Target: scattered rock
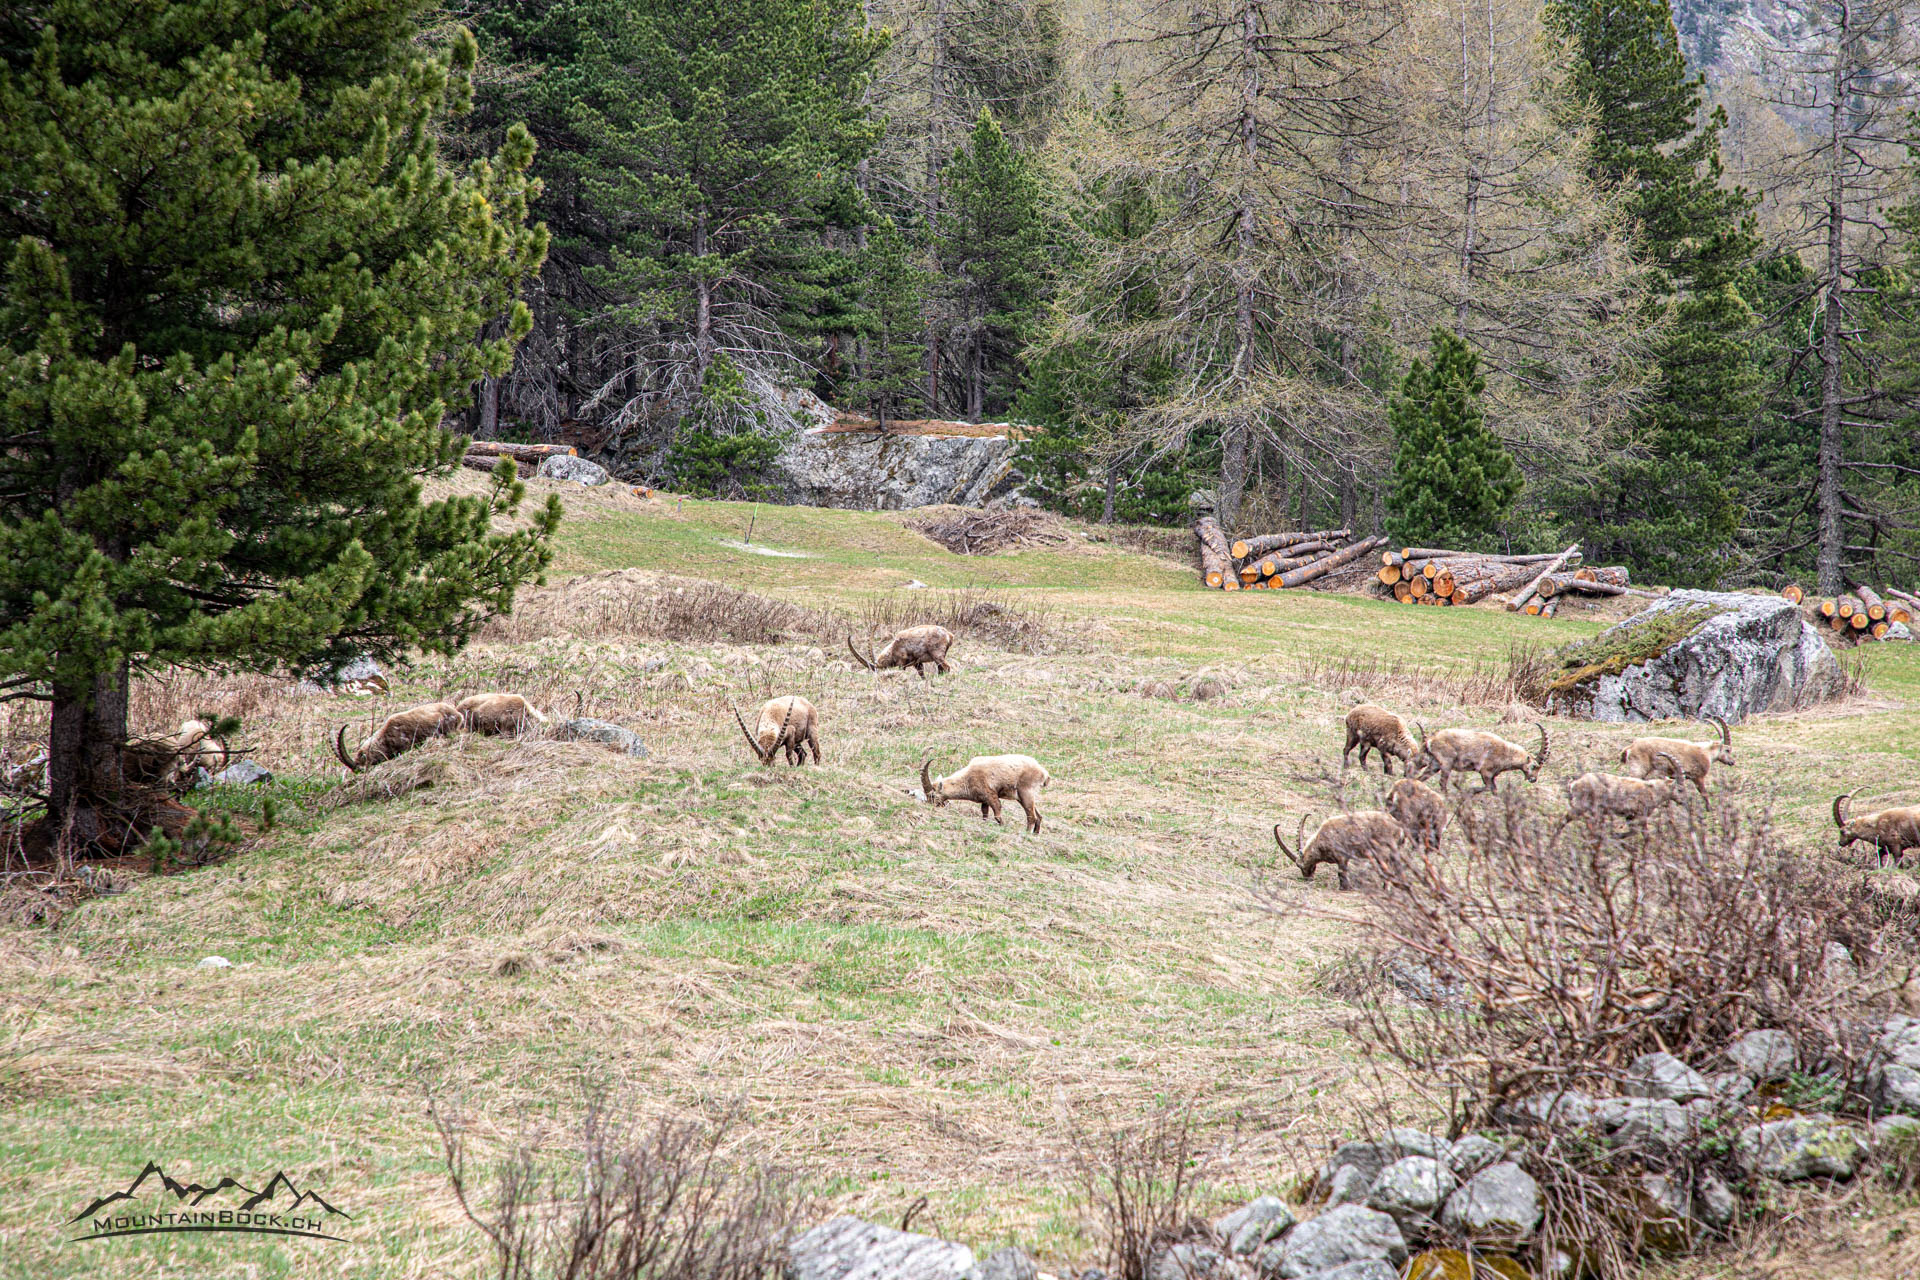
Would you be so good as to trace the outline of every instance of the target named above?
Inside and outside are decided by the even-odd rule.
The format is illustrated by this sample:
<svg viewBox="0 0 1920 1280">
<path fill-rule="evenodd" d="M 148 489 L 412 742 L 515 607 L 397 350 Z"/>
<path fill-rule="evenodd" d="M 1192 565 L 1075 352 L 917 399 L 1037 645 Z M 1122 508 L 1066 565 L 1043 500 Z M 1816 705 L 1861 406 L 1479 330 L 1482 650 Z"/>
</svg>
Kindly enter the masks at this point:
<svg viewBox="0 0 1920 1280">
<path fill-rule="evenodd" d="M 1725 1181 L 1709 1169 L 1701 1175 L 1694 1188 L 1694 1206 L 1699 1219 L 1716 1227 L 1725 1227 L 1733 1221 L 1737 1206 L 1735 1194 Z"/>
<path fill-rule="evenodd" d="M 971 1280 L 1038 1280 L 1040 1273 L 1036 1262 L 1022 1250 L 1016 1247 L 1005 1247 L 992 1254 L 975 1268 Z"/>
<path fill-rule="evenodd" d="M 1768 1029 L 1748 1032 L 1727 1047 L 1726 1056 L 1738 1071 L 1762 1083 L 1784 1079 L 1792 1070 L 1797 1059 L 1797 1049 L 1791 1036 L 1783 1030 Z"/>
<path fill-rule="evenodd" d="M 1245 1206 L 1223 1216 L 1214 1223 L 1215 1229 L 1232 1254 L 1242 1256 L 1254 1254 L 1264 1245 L 1281 1236 L 1295 1224 L 1295 1216 L 1281 1200 L 1272 1196 L 1260 1196 Z"/>
<path fill-rule="evenodd" d="M 1383 1259 L 1369 1258 L 1348 1263 L 1316 1274 L 1311 1280 L 1398 1280 L 1399 1274 L 1394 1266 Z"/>
<path fill-rule="evenodd" d="M 274 774 L 250 760 L 242 760 L 229 765 L 213 778 L 213 781 L 229 785 L 240 785 L 263 784 L 272 781 Z"/>
<path fill-rule="evenodd" d="M 1736 1139 L 1736 1151 L 1743 1167 L 1750 1173 L 1785 1182 L 1817 1177 L 1850 1178 L 1866 1150 L 1857 1131 L 1823 1115 L 1806 1115 L 1750 1126 L 1740 1131 Z"/>
<path fill-rule="evenodd" d="M 1715 1073 L 1707 1077 L 1712 1093 L 1712 1102 L 1724 1105 L 1736 1105 L 1752 1093 L 1756 1084 L 1753 1078 L 1735 1071 Z"/>
<path fill-rule="evenodd" d="M 972 1251 L 964 1246 L 843 1216 L 813 1228 L 795 1239 L 790 1248 L 789 1280 L 965 1280 L 976 1264 Z"/>
<path fill-rule="evenodd" d="M 1890 1062 L 1875 1072 L 1871 1082 L 1874 1094 L 1882 1110 L 1920 1116 L 1920 1072 L 1899 1062 Z"/>
<path fill-rule="evenodd" d="M 1712 715 L 1737 724 L 1753 713 L 1795 710 L 1839 697 L 1845 684 L 1836 656 L 1793 603 L 1778 597 L 1679 590 L 1566 654 L 1573 661 L 1592 660 L 1570 671 L 1564 685 L 1548 696 L 1550 709 L 1600 721 L 1700 720 Z"/>
<path fill-rule="evenodd" d="M 1384 969 L 1385 980 L 1411 1002 L 1422 1004 L 1436 1004 L 1446 1008 L 1460 1008 L 1466 1003 L 1467 987 L 1463 982 L 1443 972 L 1437 972 L 1431 963 L 1402 954 L 1388 956 Z"/>
<path fill-rule="evenodd" d="M 1595 1122 L 1597 1102 L 1590 1094 L 1576 1090 L 1566 1090 L 1561 1092 L 1532 1095 L 1510 1104 L 1510 1111 L 1544 1126 L 1577 1128 L 1589 1126 Z"/>
<path fill-rule="evenodd" d="M 213 786 L 214 779 L 204 766 L 195 766 L 191 776 L 190 789 L 195 790 L 201 790 Z"/>
<path fill-rule="evenodd" d="M 1880 1047 L 1892 1061 L 1920 1070 L 1920 1020 L 1903 1015 L 1897 1015 L 1885 1021 L 1879 1041 Z"/>
<path fill-rule="evenodd" d="M 545 456 L 535 474 L 542 479 L 574 482 L 588 487 L 603 485 L 610 481 L 611 475 L 604 467 L 586 458 L 565 454 Z"/>
<path fill-rule="evenodd" d="M 577 717 L 561 722 L 554 730 L 555 738 L 565 741 L 587 741 L 600 743 L 631 756 L 646 758 L 649 753 L 642 739 L 631 731 L 607 721 L 588 717 Z"/>
<path fill-rule="evenodd" d="M 1422 1156 L 1445 1164 L 1450 1150 L 1447 1140 L 1425 1131 L 1409 1127 L 1396 1127 L 1388 1129 L 1384 1141 L 1394 1147 L 1401 1156 Z"/>
<path fill-rule="evenodd" d="M 1410 1220 L 1432 1219 L 1458 1185 L 1458 1179 L 1441 1163 L 1429 1156 L 1406 1156 L 1385 1167 L 1372 1184 L 1366 1203 L 1369 1207 L 1388 1214 L 1404 1225 Z"/>
<path fill-rule="evenodd" d="M 1594 1108 L 1594 1118 L 1623 1142 L 1668 1146 L 1687 1141 L 1696 1126 L 1688 1112 L 1679 1104 L 1667 1099 L 1639 1098 L 1602 1099 Z"/>
<path fill-rule="evenodd" d="M 1913 1139 L 1916 1135 L 1920 1135 L 1920 1117 L 1902 1114 L 1883 1116 L 1873 1124 L 1872 1137 L 1875 1144 Z"/>
<path fill-rule="evenodd" d="M 1328 1183 L 1327 1205 L 1334 1206 L 1359 1204 L 1365 1201 L 1375 1176 L 1361 1167 L 1353 1165 L 1344 1165 L 1334 1171 Z"/>
<path fill-rule="evenodd" d="M 1541 1220 L 1543 1211 L 1538 1183 L 1517 1164 L 1505 1160 L 1480 1172 L 1459 1187 L 1446 1201 L 1441 1220 L 1450 1229 L 1476 1240 L 1518 1240 L 1530 1236 Z"/>
<path fill-rule="evenodd" d="M 336 668 L 316 674 L 313 678 L 297 681 L 291 691 L 297 694 L 349 693 L 359 695 L 386 693 L 389 689 L 388 680 L 376 662 L 369 655 L 359 655 Z"/>
<path fill-rule="evenodd" d="M 1332 1209 L 1295 1227 L 1280 1243 L 1272 1246 L 1261 1256 L 1260 1269 L 1263 1274 L 1276 1274 L 1283 1280 L 1320 1275 L 1349 1263 L 1372 1259 L 1385 1261 L 1397 1267 L 1407 1256 L 1406 1241 L 1392 1217 L 1359 1205 L 1349 1204 Z"/>
<path fill-rule="evenodd" d="M 1147 1280 L 1244 1280 L 1248 1275 L 1247 1266 L 1210 1245 L 1196 1242 L 1183 1242 L 1164 1249 L 1150 1257 L 1147 1269 Z"/>
<path fill-rule="evenodd" d="M 1458 1179 L 1468 1178 L 1483 1168 L 1503 1158 L 1507 1149 L 1502 1143 L 1478 1134 L 1469 1134 L 1451 1143 L 1446 1162 L 1449 1170 Z"/>
<path fill-rule="evenodd" d="M 1634 1060 L 1630 1068 L 1631 1074 L 1625 1087 L 1628 1096 L 1647 1098 L 1662 1098 L 1676 1102 L 1685 1102 L 1695 1098 L 1712 1096 L 1714 1090 L 1705 1077 L 1670 1053 L 1656 1052 L 1642 1055 Z"/>
<path fill-rule="evenodd" d="M 217 955 L 209 955 L 200 960 L 195 967 L 204 970 L 215 970 L 231 968 L 233 963 L 224 957 Z"/>
</svg>

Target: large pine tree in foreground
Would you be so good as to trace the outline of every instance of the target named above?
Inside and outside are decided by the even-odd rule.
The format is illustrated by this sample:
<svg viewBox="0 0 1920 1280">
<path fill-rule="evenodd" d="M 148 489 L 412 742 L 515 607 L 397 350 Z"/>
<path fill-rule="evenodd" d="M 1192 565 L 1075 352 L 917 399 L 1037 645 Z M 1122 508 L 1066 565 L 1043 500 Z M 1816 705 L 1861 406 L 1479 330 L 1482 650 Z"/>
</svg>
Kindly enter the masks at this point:
<svg viewBox="0 0 1920 1280">
<path fill-rule="evenodd" d="M 1394 535 L 1404 541 L 1427 546 L 1478 548 L 1486 546 L 1523 486 L 1519 469 L 1499 439 L 1487 429 L 1479 402 L 1486 385 L 1474 352 L 1459 336 L 1444 328 L 1434 329 L 1429 366 L 1416 358 L 1390 408 L 1394 437 L 1393 479 L 1388 501 Z"/>
<path fill-rule="evenodd" d="M 547 563 L 555 503 L 519 532 L 493 533 L 492 518 L 519 501 L 519 485 L 498 480 L 489 496 L 422 502 L 422 479 L 455 465 L 461 443 L 439 424 L 477 377 L 502 373 L 528 321 L 514 291 L 540 264 L 546 234 L 525 224 L 530 140 L 515 131 L 498 157 L 454 175 L 436 157 L 436 117 L 463 104 L 474 45 L 463 36 L 438 58 L 420 52 L 417 0 L 60 1 L 0 15 L 0 248 L 6 264 L 0 283 L 0 675 L 9 694 L 51 701 L 50 819 L 70 847 L 112 836 L 125 800 L 120 769 L 132 675 L 169 665 L 260 670 L 458 645 Z M 507 337 L 477 342 L 483 323 L 503 316 Z"/>
</svg>

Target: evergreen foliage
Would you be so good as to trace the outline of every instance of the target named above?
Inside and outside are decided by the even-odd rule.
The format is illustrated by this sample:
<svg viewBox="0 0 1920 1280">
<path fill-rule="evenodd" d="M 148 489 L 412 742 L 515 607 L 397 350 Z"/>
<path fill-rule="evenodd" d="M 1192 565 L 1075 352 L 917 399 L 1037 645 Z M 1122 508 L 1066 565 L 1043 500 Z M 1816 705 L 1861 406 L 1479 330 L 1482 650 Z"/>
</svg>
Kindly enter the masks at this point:
<svg viewBox="0 0 1920 1280">
<path fill-rule="evenodd" d="M 845 392 L 848 405 L 864 408 L 883 424 L 923 406 L 925 345 L 922 339 L 925 272 L 914 263 L 911 248 L 890 217 L 883 216 L 871 230 L 859 273 L 863 290 L 859 332 L 865 341 L 859 371 Z"/>
<path fill-rule="evenodd" d="M 56 0 L 33 21 L 0 17 L 0 236 L 8 261 L 0 295 L 0 359 L 5 362 L 0 461 L 0 665 L 13 689 L 52 701 L 51 817 L 77 843 L 103 834 L 99 809 L 119 803 L 130 675 L 171 665 L 259 670 L 458 646 L 547 564 L 557 502 L 521 532 L 494 534 L 490 523 L 522 496 L 504 465 L 489 496 L 422 502 L 422 480 L 457 463 L 463 443 L 439 425 L 477 377 L 502 373 L 529 318 L 514 293 L 540 264 L 547 237 L 526 224 L 532 140 L 510 131 L 499 154 L 456 174 L 438 164 L 439 122 L 465 104 L 475 45 L 461 34 L 441 56 L 421 52 L 417 0 L 322 1 L 300 7 L 227 0 L 125 6 Z M 504 315 L 504 336 L 475 342 L 484 323 Z"/>
<path fill-rule="evenodd" d="M 1759 246 L 1748 193 L 1724 186 L 1718 140 L 1728 121 L 1723 107 L 1702 113 L 1704 76 L 1688 73 L 1667 0 L 1553 0 L 1551 15 L 1578 42 L 1571 91 L 1594 108 L 1596 129 L 1590 164 L 1596 180 L 1630 192 L 1629 211 L 1641 230 L 1637 252 L 1654 269 L 1648 306 L 1670 322 L 1655 353 L 1659 371 L 1649 393 L 1608 448 L 1603 464 L 1563 478 L 1560 507 L 1591 559 L 1602 562 L 1624 561 L 1649 580 L 1712 587 L 1726 567 L 1741 511 L 1732 479 L 1746 449 L 1761 390 L 1753 315 L 1739 287 Z"/>
<path fill-rule="evenodd" d="M 1388 501 L 1391 528 L 1398 539 L 1416 545 L 1478 549 L 1487 547 L 1523 485 L 1518 468 L 1502 443 L 1486 428 L 1478 399 L 1486 386 L 1478 367 L 1478 358 L 1462 339 L 1447 329 L 1434 329 L 1429 365 L 1415 358 L 1393 402 L 1390 415 L 1394 436 L 1393 478 Z"/>
<path fill-rule="evenodd" d="M 740 370 L 726 355 L 720 355 L 708 366 L 698 398 L 685 416 L 663 460 L 677 487 L 695 497 L 764 497 L 770 492 L 765 472 L 786 441 L 785 436 L 770 429 L 767 412 L 749 392 Z"/>
</svg>

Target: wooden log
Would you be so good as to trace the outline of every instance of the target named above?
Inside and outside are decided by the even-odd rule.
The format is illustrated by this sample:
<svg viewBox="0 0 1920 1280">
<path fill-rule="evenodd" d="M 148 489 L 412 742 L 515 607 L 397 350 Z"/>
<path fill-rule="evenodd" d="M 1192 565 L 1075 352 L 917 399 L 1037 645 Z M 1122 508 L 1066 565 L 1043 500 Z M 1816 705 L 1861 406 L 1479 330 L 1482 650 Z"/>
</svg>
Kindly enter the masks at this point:
<svg viewBox="0 0 1920 1280">
<path fill-rule="evenodd" d="M 1593 582 L 1622 587 L 1629 585 L 1630 578 L 1628 568 L 1624 566 L 1606 566 L 1602 567 L 1588 566 L 1577 570 L 1572 576 L 1578 580 L 1586 582 Z"/>
<path fill-rule="evenodd" d="M 1849 584 L 1856 595 L 1864 606 L 1869 620 L 1875 622 L 1885 620 L 1887 616 L 1887 605 L 1881 596 L 1865 585 L 1859 584 Z"/>
<path fill-rule="evenodd" d="M 1789 584 L 1781 589 L 1782 597 L 1796 604 L 1802 603 L 1805 597 L 1804 591 L 1798 584 Z"/>
<path fill-rule="evenodd" d="M 482 472 L 491 473 L 497 465 L 502 455 L 489 455 L 467 454 L 461 460 L 462 466 Z M 523 476 L 531 469 L 519 460 L 515 460 L 516 466 Z"/>
<path fill-rule="evenodd" d="M 1350 545 L 1321 558 L 1312 563 L 1290 571 L 1274 579 L 1282 588 L 1297 587 L 1320 577 L 1378 548 L 1385 540 L 1378 538 L 1368 538 Z"/>
<path fill-rule="evenodd" d="M 1432 593 L 1431 583 L 1421 575 L 1415 575 L 1405 581 L 1409 588 L 1411 597 L 1416 603 Z"/>
<path fill-rule="evenodd" d="M 1836 615 L 1841 618 L 1850 620 L 1861 608 L 1857 600 L 1848 594 L 1836 598 Z"/>
<path fill-rule="evenodd" d="M 1456 579 L 1452 572 L 1443 568 L 1429 579 L 1432 584 L 1435 594 L 1445 599 L 1450 603 L 1456 586 Z"/>
<path fill-rule="evenodd" d="M 1399 602 L 1405 604 L 1412 603 L 1414 599 L 1410 583 L 1403 581 L 1393 585 L 1392 592 L 1395 599 Z"/>
<path fill-rule="evenodd" d="M 1544 607 L 1544 602 L 1540 599 L 1535 599 L 1524 606 L 1523 611 L 1526 615 L 1533 616 L 1538 616 L 1542 611 Z"/>
<path fill-rule="evenodd" d="M 466 455 L 495 456 L 506 456 L 521 460 L 540 460 L 550 456 L 577 456 L 578 450 L 571 446 L 552 444 L 528 444 L 476 440 L 469 443 L 466 450 Z"/>
<path fill-rule="evenodd" d="M 1856 631 L 1865 631 L 1870 627 L 1872 620 L 1868 615 L 1864 608 L 1856 611 L 1848 620 L 1849 626 Z"/>
<path fill-rule="evenodd" d="M 1535 593 L 1538 584 L 1562 568 L 1568 560 L 1580 552 L 1577 543 L 1568 548 L 1547 564 L 1533 583 L 1522 590 L 1509 605 L 1510 611 L 1522 608 Z"/>
<path fill-rule="evenodd" d="M 1549 618 L 1554 617 L 1560 604 L 1560 597 L 1555 597 L 1546 601 L 1542 608 L 1539 616 Z"/>
<path fill-rule="evenodd" d="M 1264 556 L 1269 553 L 1309 543 L 1325 543 L 1331 548 L 1351 536 L 1351 529 L 1341 529 L 1293 532 L 1260 536 L 1232 542 L 1230 549 L 1235 560 Z"/>
<path fill-rule="evenodd" d="M 1818 607 L 1818 612 L 1822 618 L 1830 620 L 1837 616 L 1838 604 L 1837 599 L 1829 598 L 1821 602 Z"/>
<path fill-rule="evenodd" d="M 1381 553 L 1381 562 L 1383 566 L 1397 568 L 1404 564 L 1405 558 L 1398 550 L 1389 549 Z"/>
<path fill-rule="evenodd" d="M 1847 619 L 1836 614 L 1827 620 L 1831 631 L 1842 632 L 1849 630 L 1849 624 Z"/>
<path fill-rule="evenodd" d="M 1229 542 L 1223 529 L 1213 517 L 1201 517 L 1192 527 L 1198 542 L 1203 578 L 1208 587 L 1227 589 L 1227 582 L 1232 581 L 1237 586 Z"/>
<path fill-rule="evenodd" d="M 1455 585 L 1454 596 L 1456 605 L 1476 603 L 1497 592 L 1513 590 L 1528 581 L 1534 572 L 1531 566 L 1490 563 L 1476 568 L 1454 570 Z"/>
<path fill-rule="evenodd" d="M 1872 622 L 1868 633 L 1876 640 L 1883 640 L 1891 630 L 1892 622 L 1887 620 Z"/>
<path fill-rule="evenodd" d="M 1384 585 L 1391 586 L 1401 581 L 1403 571 L 1396 565 L 1386 565 L 1376 572 L 1376 579 Z"/>
</svg>

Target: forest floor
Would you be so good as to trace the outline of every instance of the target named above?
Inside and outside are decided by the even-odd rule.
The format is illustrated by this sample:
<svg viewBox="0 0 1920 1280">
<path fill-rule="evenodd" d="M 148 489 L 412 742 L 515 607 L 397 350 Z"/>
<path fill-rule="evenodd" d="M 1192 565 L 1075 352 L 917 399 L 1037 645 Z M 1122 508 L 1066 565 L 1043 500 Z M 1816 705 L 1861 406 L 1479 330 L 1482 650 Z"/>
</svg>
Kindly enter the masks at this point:
<svg viewBox="0 0 1920 1280">
<path fill-rule="evenodd" d="M 640 498 L 573 489 L 552 579 L 460 655 L 395 672 L 391 701 L 295 695 L 283 681 L 183 676 L 141 687 L 137 728 L 163 729 L 200 710 L 232 711 L 275 783 L 249 792 L 217 788 L 210 803 L 249 818 L 273 797 L 280 821 L 221 862 L 162 875 L 124 869 L 55 926 L 0 926 L 0 1277 L 445 1277 L 478 1274 L 485 1256 L 451 1193 L 432 1108 L 463 1119 L 479 1182 L 515 1135 L 570 1126 L 596 1091 L 641 1113 L 737 1111 L 758 1148 L 807 1172 L 827 1207 L 893 1223 L 925 1196 L 916 1227 L 985 1249 L 1018 1242 L 1059 1272 L 1097 1261 L 1074 1166 L 1078 1142 L 1170 1104 L 1192 1104 L 1208 1158 L 1207 1207 L 1290 1189 L 1328 1143 L 1381 1116 L 1431 1122 L 1405 1089 L 1369 1083 L 1342 1028 L 1353 1012 L 1329 980 L 1350 948 L 1343 927 L 1283 911 L 1338 892 L 1276 863 L 1272 825 L 1377 796 L 1380 774 L 1340 771 L 1341 717 L 1360 693 L 1438 724 L 1499 725 L 1510 647 L 1591 635 L 1597 622 L 1402 606 L 1334 593 L 1206 593 L 1183 562 L 1075 534 L 1073 545 L 971 558 L 948 553 L 892 515 Z M 1740 726 L 1732 788 L 1810 842 L 1828 840 L 1827 802 L 1842 783 L 1868 803 L 1912 785 L 1920 755 L 1920 647 L 1869 646 L 1864 699 Z M 352 1215 L 343 1243 L 179 1234 L 70 1244 L 67 1220 L 151 1161 L 176 1178 L 291 1174 Z M 646 739 L 646 759 L 539 739 L 445 739 L 342 785 L 331 730 L 420 699 L 496 688 L 628 724 Z M 1051 769 L 1040 836 L 913 799 L 919 764 L 1017 750 Z M 925 612 L 967 619 L 950 676 L 928 682 L 853 668 L 832 622 L 899 623 Z M 755 766 L 728 711 L 789 691 L 819 705 L 825 767 Z M 1898 1204 L 1808 1238 L 1825 1275 L 1854 1275 L 1909 1219 Z M 1553 721 L 1553 780 L 1614 759 L 1627 728 Z M 781 644 L 662 639 L 718 615 L 739 635 L 795 626 L 809 633 Z M 1225 697 L 1143 699 L 1139 685 L 1165 679 L 1183 696 L 1204 675 L 1221 681 Z M 802 607 L 787 613 L 686 580 L 717 581 Z"/>
</svg>

